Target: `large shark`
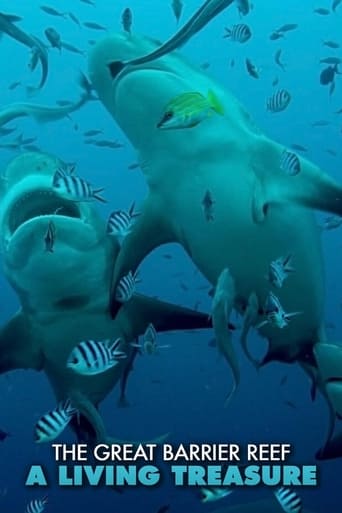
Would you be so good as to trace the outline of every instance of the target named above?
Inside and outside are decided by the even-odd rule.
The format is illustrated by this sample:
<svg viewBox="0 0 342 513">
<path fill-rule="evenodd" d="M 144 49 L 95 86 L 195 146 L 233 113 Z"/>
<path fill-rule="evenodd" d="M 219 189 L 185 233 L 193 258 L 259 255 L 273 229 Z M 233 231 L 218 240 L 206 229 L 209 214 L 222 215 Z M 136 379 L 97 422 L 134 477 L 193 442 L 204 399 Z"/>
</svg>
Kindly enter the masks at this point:
<svg viewBox="0 0 342 513">
<path fill-rule="evenodd" d="M 41 61 L 42 75 L 40 83 L 38 87 L 28 87 L 28 91 L 32 93 L 42 88 L 47 81 L 48 73 L 48 53 L 46 47 L 43 42 L 36 37 L 28 34 L 19 28 L 16 24 L 17 22 L 21 21 L 21 17 L 14 15 L 0 12 L 0 37 L 5 33 L 12 38 L 31 49 L 34 54 L 33 60 Z M 35 65 L 31 68 L 34 69 Z"/>
<path fill-rule="evenodd" d="M 248 329 L 262 324 L 259 331 L 268 341 L 268 350 L 261 364 L 276 360 L 290 363 L 298 361 L 327 398 L 331 412 L 328 441 L 319 453 L 321 458 L 342 456 L 341 439 L 331 440 L 335 417 L 342 417 L 342 349 L 340 345 L 327 343 L 323 327 L 324 283 L 320 234 L 314 218 L 314 208 L 342 215 L 342 187 L 309 160 L 300 158 L 300 173 L 291 177 L 283 171 L 280 164 L 284 146 L 275 142 L 263 134 L 250 115 L 232 94 L 201 70 L 194 67 L 179 54 L 171 53 L 145 64 L 124 67 L 118 75 L 112 74 L 112 62 L 129 62 L 156 50 L 158 43 L 146 37 L 116 33 L 107 36 L 94 47 L 89 60 L 90 79 L 101 101 L 129 139 L 136 150 L 149 190 L 142 212 L 131 234 L 126 238 L 116 261 L 113 280 L 111 311 L 115 316 L 120 306 L 115 300 L 115 290 L 119 279 L 129 271 L 133 271 L 154 248 L 169 242 L 179 242 L 214 287 L 225 268 L 230 273 L 232 298 L 225 296 L 221 319 L 229 304 L 244 316 L 243 345 L 245 349 Z M 192 129 L 162 130 L 157 127 L 169 102 L 181 94 L 194 91 L 207 95 L 211 90 L 224 108 L 225 116 L 213 115 Z M 299 312 L 283 330 L 266 321 L 264 304 L 271 290 L 287 313 Z M 278 291 L 265 277 L 271 262 L 291 254 L 295 270 Z M 213 199 L 214 219 L 208 222 L 203 210 L 203 201 L 209 190 Z M 226 347 L 224 352 L 233 369 L 235 378 L 240 379 L 233 347 Z"/>
<path fill-rule="evenodd" d="M 91 86 L 85 76 L 81 73 L 78 81 L 81 88 L 81 94 L 78 100 L 71 102 L 64 106 L 52 106 L 36 104 L 27 102 L 13 103 L 6 106 L 0 109 L 0 127 L 15 119 L 25 117 L 32 117 L 36 122 L 40 123 L 53 122 L 68 117 L 74 112 L 81 108 L 87 101 L 96 99 L 92 94 Z"/>
<path fill-rule="evenodd" d="M 52 179 L 57 168 L 63 165 L 57 158 L 41 153 L 26 153 L 12 160 L 1 179 L 0 214 L 0 228 L 4 273 L 19 298 L 21 309 L 0 331 L 0 373 L 19 368 L 43 370 L 49 379 L 58 401 L 70 398 L 81 414 L 80 422 L 73 425 L 81 438 L 93 441 L 107 440 L 104 424 L 97 410 L 97 406 L 107 395 L 124 374 L 126 365 L 130 365 L 130 358 L 122 361 L 114 368 L 96 376 L 82 376 L 66 368 L 66 361 L 73 347 L 83 340 L 91 339 L 98 340 L 121 338 L 128 358 L 132 350 L 130 343 L 145 331 L 149 323 L 153 323 L 157 331 L 192 329 L 209 327 L 208 315 L 199 313 L 136 294 L 112 321 L 108 311 L 108 298 L 112 265 L 120 249 L 116 239 L 106 234 L 106 224 L 99 215 L 93 203 L 76 203 L 61 197 L 52 187 Z M 54 223 L 56 230 L 55 242 L 52 252 L 46 250 L 44 240 L 50 220 Z"/>
</svg>

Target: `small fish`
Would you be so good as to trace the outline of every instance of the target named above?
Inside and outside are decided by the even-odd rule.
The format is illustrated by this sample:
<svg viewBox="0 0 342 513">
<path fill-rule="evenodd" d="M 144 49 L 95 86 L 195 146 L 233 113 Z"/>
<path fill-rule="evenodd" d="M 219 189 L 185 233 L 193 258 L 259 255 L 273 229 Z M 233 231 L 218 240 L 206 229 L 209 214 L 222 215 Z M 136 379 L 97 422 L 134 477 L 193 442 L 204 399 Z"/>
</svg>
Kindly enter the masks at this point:
<svg viewBox="0 0 342 513">
<path fill-rule="evenodd" d="M 94 6 L 95 6 L 95 2 L 92 0 L 79 0 L 82 2 L 89 5 Z"/>
<path fill-rule="evenodd" d="M 61 44 L 61 39 L 60 35 L 54 28 L 50 27 L 46 29 L 45 30 L 44 32 L 47 39 L 50 43 L 53 49 L 54 48 L 58 48 L 60 51 L 62 47 Z"/>
<path fill-rule="evenodd" d="M 113 149 L 115 149 L 122 148 L 124 145 L 118 141 L 99 140 L 94 140 L 92 144 L 99 147 L 107 147 Z"/>
<path fill-rule="evenodd" d="M 88 201 L 97 200 L 101 202 L 105 202 L 107 201 L 98 194 L 104 190 L 103 188 L 95 189 L 86 181 L 81 178 L 77 176 L 73 176 L 62 173 L 59 168 L 55 173 L 53 179 L 53 188 L 56 189 L 61 196 L 74 201 Z"/>
<path fill-rule="evenodd" d="M 212 502 L 223 499 L 224 498 L 230 495 L 230 494 L 234 491 L 230 489 L 225 487 L 201 487 L 200 492 L 201 490 L 202 497 L 201 499 L 202 503 Z"/>
<path fill-rule="evenodd" d="M 23 147 L 26 151 L 41 152 L 41 148 L 36 145 L 30 144 L 28 145 L 24 145 Z"/>
<path fill-rule="evenodd" d="M 180 0 L 172 0 L 171 6 L 175 17 L 177 22 L 178 23 L 179 23 L 183 10 L 183 8 L 184 6 L 182 1 Z"/>
<path fill-rule="evenodd" d="M 335 111 L 335 114 L 342 114 L 342 108 L 337 111 Z"/>
<path fill-rule="evenodd" d="M 70 105 L 72 105 L 72 102 L 68 100 L 57 100 L 56 103 L 57 105 L 62 107 Z"/>
<path fill-rule="evenodd" d="M 140 167 L 139 163 L 135 163 L 135 162 L 133 163 L 128 166 L 128 170 L 134 170 Z"/>
<path fill-rule="evenodd" d="M 214 221 L 214 207 L 215 201 L 213 200 L 211 192 L 207 190 L 201 202 L 203 207 L 205 218 L 207 222 L 212 221 Z"/>
<path fill-rule="evenodd" d="M 278 85 L 279 83 L 279 77 L 275 77 L 272 82 L 272 86 L 274 87 Z"/>
<path fill-rule="evenodd" d="M 206 61 L 204 62 L 200 65 L 201 70 L 202 69 L 203 70 L 207 70 L 210 66 L 210 62 Z"/>
<path fill-rule="evenodd" d="M 158 509 L 157 513 L 165 513 L 170 509 L 170 505 L 166 505 L 162 506 L 162 507 Z"/>
<path fill-rule="evenodd" d="M 290 176 L 295 176 L 299 174 L 301 170 L 301 166 L 299 158 L 296 154 L 285 149 L 282 154 L 280 160 L 280 169 Z"/>
<path fill-rule="evenodd" d="M 298 28 L 298 24 L 287 24 L 283 25 L 278 29 L 274 32 L 279 33 L 285 32 L 292 31 Z"/>
<path fill-rule="evenodd" d="M 71 419 L 75 414 L 76 412 L 75 408 L 71 405 L 71 401 L 69 399 L 62 403 L 61 403 L 53 410 L 44 415 L 37 423 L 35 429 L 35 439 L 36 443 L 48 442 L 53 440 L 61 434 L 69 423 Z"/>
<path fill-rule="evenodd" d="M 213 112 L 222 115 L 224 114 L 224 109 L 214 92 L 208 91 L 207 97 L 197 92 L 182 93 L 169 102 L 165 108 L 165 111 L 161 119 L 157 124 L 157 128 L 164 129 L 174 129 L 191 128 L 197 126 L 199 123 L 213 114 Z"/>
<path fill-rule="evenodd" d="M 85 51 L 81 50 L 78 48 L 70 44 L 63 41 L 61 43 L 62 48 L 63 48 L 71 52 L 76 54 L 83 55 L 83 57 L 86 53 Z"/>
<path fill-rule="evenodd" d="M 292 255 L 288 255 L 285 257 L 281 257 L 273 261 L 269 265 L 268 274 L 266 278 L 271 284 L 277 288 L 281 288 L 284 282 L 289 275 L 295 271 L 291 264 Z"/>
<path fill-rule="evenodd" d="M 329 64 L 333 65 L 337 64 L 338 65 L 342 63 L 342 62 L 341 58 L 337 57 L 328 57 L 320 60 L 320 63 L 323 64 Z"/>
<path fill-rule="evenodd" d="M 338 68 L 338 64 L 334 64 L 336 65 L 326 67 L 320 74 L 320 84 L 323 85 L 328 85 L 334 82 L 336 73 L 337 74 L 339 74 Z"/>
<path fill-rule="evenodd" d="M 330 124 L 330 122 L 326 120 L 318 120 L 312 123 L 311 124 L 312 127 L 322 127 L 329 126 Z"/>
<path fill-rule="evenodd" d="M 284 404 L 292 409 L 297 409 L 297 407 L 293 402 L 289 400 L 285 400 L 284 403 Z"/>
<path fill-rule="evenodd" d="M 301 145 L 294 143 L 292 145 L 291 143 L 291 148 L 297 151 L 303 152 L 307 152 L 308 150 L 307 148 Z"/>
<path fill-rule="evenodd" d="M 284 386 L 287 382 L 288 380 L 288 376 L 286 375 L 284 375 L 281 380 L 280 382 L 280 386 Z"/>
<path fill-rule="evenodd" d="M 125 237 L 131 232 L 134 221 L 136 217 L 140 215 L 139 213 L 134 213 L 135 203 L 133 203 L 130 208 L 128 212 L 123 210 L 118 210 L 111 213 L 108 220 L 107 225 L 107 233 L 115 237 L 119 242 L 121 244 Z"/>
<path fill-rule="evenodd" d="M 329 216 L 325 218 L 324 223 L 322 227 L 323 230 L 327 230 L 328 231 L 339 228 L 342 224 L 342 217 L 336 216 Z"/>
<path fill-rule="evenodd" d="M 342 2 L 342 0 L 333 0 L 332 7 L 332 11 L 335 12 L 336 12 L 337 8 Z"/>
<path fill-rule="evenodd" d="M 337 49 L 340 48 L 340 44 L 334 41 L 329 40 L 325 40 L 322 42 L 323 46 L 326 46 L 333 49 Z"/>
<path fill-rule="evenodd" d="M 313 12 L 317 14 L 325 16 L 330 14 L 330 10 L 325 8 L 315 8 Z"/>
<path fill-rule="evenodd" d="M 84 22 L 83 25 L 84 26 L 90 29 L 94 30 L 103 31 L 107 31 L 107 29 L 106 27 L 95 22 Z"/>
<path fill-rule="evenodd" d="M 45 251 L 53 253 L 54 251 L 54 247 L 56 232 L 56 228 L 54 223 L 51 219 L 48 224 L 48 226 L 46 234 L 44 238 L 45 246 Z"/>
<path fill-rule="evenodd" d="M 61 12 L 49 6 L 40 6 L 40 9 L 46 13 L 50 15 L 58 17 L 62 17 L 64 18 L 66 17 L 66 13 Z"/>
<path fill-rule="evenodd" d="M 68 13 L 67 14 L 67 15 L 73 22 L 79 26 L 81 26 L 81 24 L 78 18 L 71 12 L 70 12 Z"/>
<path fill-rule="evenodd" d="M 10 437 L 10 433 L 6 432 L 1 429 L 0 430 L 0 441 L 3 442 L 9 435 Z"/>
<path fill-rule="evenodd" d="M 91 129 L 93 130 L 89 130 L 83 133 L 83 136 L 88 137 L 90 137 L 98 135 L 103 133 L 103 130 L 97 129 Z"/>
<path fill-rule="evenodd" d="M 269 292 L 266 302 L 265 310 L 266 320 L 257 325 L 256 328 L 258 329 L 268 324 L 276 328 L 282 329 L 287 326 L 289 322 L 292 317 L 301 314 L 301 312 L 286 313 L 280 303 L 279 299 L 272 293 L 274 292 Z"/>
<path fill-rule="evenodd" d="M 281 487 L 275 491 L 275 497 L 285 513 L 301 513 L 302 509 L 302 502 L 299 496 L 294 492 L 287 488 Z"/>
<path fill-rule="evenodd" d="M 281 89 L 276 92 L 269 98 L 267 99 L 266 106 L 267 110 L 271 112 L 272 113 L 277 113 L 283 111 L 287 108 L 290 103 L 291 99 L 291 95 L 288 91 L 284 89 Z"/>
<path fill-rule="evenodd" d="M 41 513 L 43 512 L 48 501 L 48 500 L 47 496 L 40 499 L 35 499 L 30 501 L 26 508 L 26 513 Z"/>
<path fill-rule="evenodd" d="M 273 32 L 270 36 L 269 39 L 273 41 L 277 40 L 281 38 L 284 38 L 284 34 L 282 33 L 277 32 Z"/>
<path fill-rule="evenodd" d="M 248 74 L 252 77 L 256 79 L 258 79 L 260 78 L 259 69 L 254 65 L 250 59 L 246 58 L 245 64 L 246 62 L 246 67 Z"/>
<path fill-rule="evenodd" d="M 225 27 L 226 35 L 225 33 L 224 38 L 229 38 L 231 41 L 236 42 L 243 44 L 247 42 L 252 36 L 252 34 L 251 30 L 249 26 L 245 24 L 237 24 L 232 26 L 232 28 L 229 28 Z"/>
<path fill-rule="evenodd" d="M 131 30 L 133 18 L 131 9 L 129 8 L 125 8 L 123 12 L 121 17 L 121 21 L 124 31 L 130 34 L 131 34 Z"/>
<path fill-rule="evenodd" d="M 134 348 L 138 348 L 142 350 L 145 355 L 154 355 L 158 354 L 158 349 L 163 348 L 169 348 L 169 345 L 164 345 L 160 346 L 157 342 L 157 332 L 153 324 L 151 322 L 146 329 L 143 337 L 143 341 L 142 345 L 138 344 L 131 344 Z"/>
<path fill-rule="evenodd" d="M 280 61 L 282 50 L 280 49 L 278 49 L 275 54 L 274 59 L 276 64 L 284 71 L 285 71 L 285 65 Z"/>
<path fill-rule="evenodd" d="M 133 274 L 130 270 L 126 276 L 122 277 L 117 287 L 115 299 L 121 303 L 125 303 L 129 301 L 132 297 L 135 291 L 136 284 L 139 280 L 138 281 L 137 273 Z"/>
<path fill-rule="evenodd" d="M 21 82 L 20 81 L 16 81 L 16 82 L 11 83 L 8 88 L 10 90 L 15 90 L 20 84 L 21 86 Z"/>
<path fill-rule="evenodd" d="M 252 7 L 252 5 L 249 0 L 235 0 L 240 16 L 246 16 L 250 11 Z"/>
<path fill-rule="evenodd" d="M 120 338 L 119 338 L 114 341 L 99 341 L 89 340 L 79 343 L 71 352 L 67 361 L 67 368 L 68 368 L 79 374 L 87 376 L 93 376 L 104 372 L 118 364 L 120 360 L 127 358 L 127 354 L 120 349 L 122 342 Z"/>
<path fill-rule="evenodd" d="M 329 149 L 325 149 L 325 152 L 329 154 L 334 157 L 338 156 L 337 155 L 337 152 L 335 150 Z"/>
</svg>

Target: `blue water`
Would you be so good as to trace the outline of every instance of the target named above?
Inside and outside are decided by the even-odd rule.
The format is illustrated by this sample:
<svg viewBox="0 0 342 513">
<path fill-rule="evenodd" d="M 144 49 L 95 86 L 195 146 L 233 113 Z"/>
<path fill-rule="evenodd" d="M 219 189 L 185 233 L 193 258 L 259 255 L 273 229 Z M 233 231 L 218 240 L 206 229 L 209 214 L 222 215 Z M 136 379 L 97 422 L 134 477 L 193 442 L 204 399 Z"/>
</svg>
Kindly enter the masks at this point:
<svg viewBox="0 0 342 513">
<path fill-rule="evenodd" d="M 167 431 L 171 432 L 171 442 L 285 442 L 294 444 L 296 461 L 313 465 L 315 452 L 324 438 L 327 428 L 328 411 L 320 395 L 314 404 L 310 401 L 308 380 L 296 365 L 270 364 L 257 373 L 239 352 L 243 379 L 239 390 L 227 409 L 222 406 L 232 381 L 226 364 L 208 344 L 213 334 L 205 331 L 194 334 L 160 334 L 160 344 L 169 344 L 173 347 L 151 358 L 139 358 L 129 381 L 128 392 L 131 408 L 117 409 L 117 389 L 106 399 L 101 408 L 109 433 L 127 439 L 148 438 Z M 322 47 L 322 39 L 334 39 L 342 43 L 340 32 L 342 7 L 337 15 L 321 16 L 312 13 L 315 6 L 329 7 L 330 2 L 285 0 L 272 7 L 270 0 L 254 0 L 255 8 L 246 20 L 253 30 L 253 38 L 245 45 L 234 44 L 222 38 L 223 28 L 241 21 L 235 8 L 229 8 L 181 50 L 195 63 L 210 62 L 209 73 L 231 89 L 267 134 L 287 145 L 295 143 L 308 147 L 308 157 L 338 179 L 342 164 L 341 143 L 341 119 L 333 112 L 342 107 L 342 78 L 337 77 L 336 92 L 329 98 L 327 89 L 319 84 L 320 58 L 342 53 Z M 258 497 L 269 497 L 270 490 L 240 490 L 224 501 L 210 506 L 202 505 L 193 491 L 173 488 L 168 479 L 155 489 L 131 489 L 120 495 L 104 488 L 66 490 L 56 487 L 55 464 L 50 446 L 36 446 L 33 441 L 33 427 L 38 418 L 54 405 L 54 397 L 44 375 L 29 371 L 16 371 L 0 378 L 1 402 L 0 426 L 12 435 L 0 445 L 0 512 L 22 512 L 30 499 L 43 496 L 45 491 L 27 489 L 24 485 L 26 472 L 32 463 L 44 463 L 50 480 L 48 512 L 93 511 L 155 513 L 162 504 L 171 504 L 170 512 L 200 512 Z M 25 137 L 37 136 L 37 143 L 42 150 L 56 155 L 66 162 L 76 161 L 82 177 L 104 187 L 109 204 L 98 207 L 105 218 L 112 209 L 127 208 L 134 199 L 138 204 L 147 192 L 140 170 L 128 171 L 127 166 L 135 161 L 134 150 L 99 102 L 91 102 L 69 119 L 40 127 L 28 118 L 14 122 Z M 198 288 L 206 283 L 180 248 L 172 245 L 155 252 L 143 263 L 141 292 L 192 307 L 200 300 L 200 310 L 210 312 L 210 298 Z M 51 5 L 61 11 L 71 11 L 82 21 L 95 21 L 115 30 L 121 30 L 120 15 L 127 5 L 133 10 L 133 30 L 164 40 L 176 30 L 176 24 L 168 1 L 148 0 L 131 1 L 130 5 L 123 1 L 96 0 L 96 8 L 75 0 L 51 0 Z M 102 33 L 78 27 L 70 21 L 45 15 L 39 8 L 39 0 L 2 0 L 0 10 L 22 16 L 21 28 L 44 39 L 43 30 L 50 25 L 60 32 L 62 39 L 84 50 L 88 49 L 87 40 L 100 38 Z M 56 100 L 77 98 L 79 93 L 76 81 L 79 70 L 87 71 L 87 58 L 52 49 L 49 53 L 50 69 L 48 83 L 32 101 L 53 105 Z M 7 87 L 17 79 L 24 85 L 37 83 L 40 77 L 39 64 L 34 75 L 28 71 L 28 50 L 5 35 L 0 42 L 2 106 L 26 99 L 24 86 L 11 91 Z M 326 320 L 333 325 L 328 331 L 330 340 L 339 340 L 342 329 L 341 316 L 341 232 L 337 230 L 322 235 L 326 266 Z M 300 491 L 305 505 L 318 513 L 341 512 L 341 462 L 337 461 L 319 463 L 320 485 L 317 489 Z M 291 91 L 293 99 L 289 108 L 279 115 L 270 115 L 265 108 L 265 100 L 273 91 L 271 83 L 275 76 L 279 77 L 281 86 Z M 124 148 L 115 150 L 85 145 L 82 132 L 95 128 L 103 129 L 105 139 L 117 139 L 125 144 Z M 0 310 L 1 322 L 5 323 L 18 309 L 17 297 L 0 274 L 1 305 Z M 270 41 L 269 36 L 273 30 L 284 23 L 298 23 L 300 28 L 279 41 Z M 244 63 L 246 56 L 263 68 L 260 81 L 247 76 Z M 274 64 L 273 57 L 278 48 L 282 48 L 287 71 L 283 72 Z M 182 19 L 186 20 L 201 2 L 194 0 L 187 0 Z M 1 170 L 16 154 L 3 149 L 0 154 Z M 312 128 L 311 123 L 320 118 L 332 121 L 328 127 Z M 255 336 L 249 340 L 250 347 L 265 348 L 264 342 Z M 289 381 L 281 388 L 279 383 L 285 374 Z M 162 258 L 164 253 L 172 253 L 172 261 Z M 62 440 L 73 441 L 72 434 L 68 432 Z M 325 149 L 335 150 L 338 156 L 332 157 Z M 292 401 L 296 408 L 291 408 L 283 401 Z M 186 284 L 188 291 L 181 288 L 181 282 Z"/>
</svg>

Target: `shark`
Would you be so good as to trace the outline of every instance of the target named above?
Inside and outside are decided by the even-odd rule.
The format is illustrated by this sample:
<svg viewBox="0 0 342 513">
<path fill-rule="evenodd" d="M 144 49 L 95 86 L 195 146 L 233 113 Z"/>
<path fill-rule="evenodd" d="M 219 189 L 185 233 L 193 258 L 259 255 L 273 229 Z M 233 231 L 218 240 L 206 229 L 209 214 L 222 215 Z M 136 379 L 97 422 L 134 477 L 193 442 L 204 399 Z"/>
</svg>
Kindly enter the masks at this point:
<svg viewBox="0 0 342 513">
<path fill-rule="evenodd" d="M 6 34 L 13 39 L 31 49 L 36 59 L 40 61 L 42 72 L 41 80 L 37 87 L 28 86 L 28 92 L 32 94 L 43 88 L 48 78 L 48 54 L 47 49 L 43 42 L 36 37 L 28 34 L 19 28 L 16 23 L 21 21 L 23 19 L 17 15 L 7 14 L 0 11 L 0 37 L 4 34 Z"/>
<path fill-rule="evenodd" d="M 118 75 L 113 68 L 112 63 L 135 61 L 158 50 L 159 44 L 151 38 L 137 34 L 112 33 L 97 43 L 89 55 L 89 77 L 101 102 L 128 138 L 135 150 L 148 187 L 148 192 L 139 218 L 123 244 L 114 265 L 110 307 L 112 315 L 116 316 L 122 305 L 114 298 L 119 279 L 130 271 L 134 272 L 151 251 L 165 243 L 178 242 L 215 289 L 222 271 L 226 268 L 231 278 L 231 297 L 226 294 L 221 306 L 221 318 L 232 310 L 244 316 L 242 345 L 249 359 L 247 335 L 253 327 L 268 341 L 268 349 L 258 367 L 273 361 L 288 363 L 298 362 L 328 402 L 330 413 L 327 438 L 316 456 L 322 458 L 342 457 L 341 436 L 335 434 L 336 420 L 342 418 L 342 347 L 338 342 L 328 341 L 324 329 L 324 268 L 320 235 L 314 216 L 317 209 L 342 216 L 342 186 L 310 160 L 299 157 L 300 173 L 290 176 L 281 169 L 281 158 L 286 148 L 263 133 L 247 110 L 228 90 L 202 70 L 194 66 L 179 53 L 172 51 L 154 60 L 122 68 Z M 185 93 L 196 92 L 206 96 L 210 90 L 224 109 L 224 115 L 211 115 L 193 128 L 162 131 L 158 126 L 170 101 Z M 271 261 L 291 254 L 295 271 L 277 291 L 265 277 Z M 285 312 L 290 313 L 281 329 L 267 319 L 267 301 L 271 292 Z M 225 345 L 222 350 L 238 381 L 239 376 L 231 338 L 222 336 Z M 203 212 L 203 199 L 209 190 L 215 210 L 210 223 Z"/>
<path fill-rule="evenodd" d="M 108 310 L 108 297 L 113 261 L 119 253 L 119 244 L 115 238 L 107 234 L 106 223 L 100 216 L 93 202 L 74 202 L 63 197 L 51 186 L 56 169 L 64 165 L 57 157 L 39 152 L 31 152 L 22 154 L 10 162 L 1 178 L 0 203 L 0 240 L 3 259 L 3 272 L 16 293 L 20 303 L 20 310 L 0 328 L 0 374 L 16 369 L 32 369 L 45 372 L 58 402 L 70 399 L 79 413 L 78 418 L 73 419 L 72 425 L 79 439 L 93 443 L 115 440 L 108 436 L 103 420 L 98 410 L 99 404 L 126 374 L 126 366 L 131 364 L 132 343 L 144 332 L 151 322 L 157 331 L 189 330 L 210 327 L 208 315 L 136 294 L 113 321 Z M 65 365 L 73 348 L 83 340 L 105 340 L 118 338 L 122 340 L 122 349 L 128 357 L 111 369 L 95 376 L 84 376 L 74 372 Z M 55 238 L 53 246 L 47 251 L 44 241 L 48 227 L 52 221 L 55 228 Z"/>
<path fill-rule="evenodd" d="M 11 121 L 18 118 L 29 117 L 33 119 L 38 123 L 44 123 L 57 121 L 69 116 L 74 112 L 78 110 L 90 100 L 96 100 L 92 92 L 91 86 L 85 75 L 81 73 L 78 80 L 79 85 L 81 88 L 81 93 L 78 100 L 71 102 L 64 106 L 53 106 L 37 104 L 29 102 L 18 102 L 10 104 L 0 109 L 0 128 Z"/>
</svg>

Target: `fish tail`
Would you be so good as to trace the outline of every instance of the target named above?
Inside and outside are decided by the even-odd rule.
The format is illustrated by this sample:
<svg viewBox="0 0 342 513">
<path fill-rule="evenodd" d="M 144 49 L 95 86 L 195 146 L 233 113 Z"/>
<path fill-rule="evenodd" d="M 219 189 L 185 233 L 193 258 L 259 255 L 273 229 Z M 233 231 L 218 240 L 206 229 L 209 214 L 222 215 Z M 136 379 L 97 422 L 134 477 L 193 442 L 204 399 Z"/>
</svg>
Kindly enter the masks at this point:
<svg viewBox="0 0 342 513">
<path fill-rule="evenodd" d="M 232 33 L 231 29 L 230 29 L 226 27 L 225 28 L 226 34 L 222 37 L 227 38 L 231 37 L 231 33 Z"/>
<path fill-rule="evenodd" d="M 94 198 L 103 203 L 107 203 L 107 200 L 105 199 L 101 196 L 98 194 L 104 191 L 104 188 L 100 188 L 95 190 L 94 190 L 93 194 L 93 198 Z"/>
<path fill-rule="evenodd" d="M 215 112 L 221 115 L 224 115 L 224 108 L 220 101 L 216 95 L 212 90 L 210 90 L 208 91 L 208 95 L 207 97 L 211 107 Z"/>
</svg>

